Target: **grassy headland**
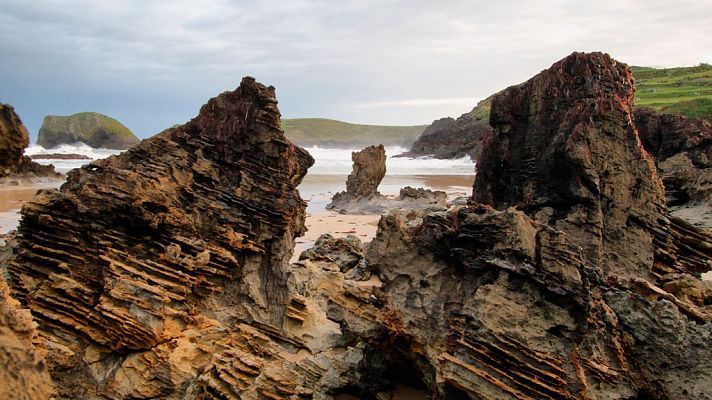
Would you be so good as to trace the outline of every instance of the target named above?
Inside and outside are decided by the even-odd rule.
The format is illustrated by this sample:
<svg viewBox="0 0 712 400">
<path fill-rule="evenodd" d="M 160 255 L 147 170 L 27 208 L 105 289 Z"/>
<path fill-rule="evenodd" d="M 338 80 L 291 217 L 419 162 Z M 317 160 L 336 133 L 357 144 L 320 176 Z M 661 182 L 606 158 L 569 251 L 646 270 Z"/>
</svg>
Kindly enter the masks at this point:
<svg viewBox="0 0 712 400">
<path fill-rule="evenodd" d="M 660 69 L 645 67 L 631 67 L 636 83 L 635 107 L 650 107 L 664 113 L 680 113 L 687 116 L 696 117 L 712 118 L 712 65 L 706 64 L 701 64 L 694 67 L 683 67 Z"/>
<path fill-rule="evenodd" d="M 319 118 L 302 118 L 300 119 L 282 119 L 282 126 L 287 137 L 295 143 L 301 146 L 311 146 L 316 145 L 324 147 L 358 148 L 370 145 L 399 146 L 408 147 L 416 140 L 428 125 L 410 126 L 389 126 L 352 124 L 335 120 Z"/>
</svg>

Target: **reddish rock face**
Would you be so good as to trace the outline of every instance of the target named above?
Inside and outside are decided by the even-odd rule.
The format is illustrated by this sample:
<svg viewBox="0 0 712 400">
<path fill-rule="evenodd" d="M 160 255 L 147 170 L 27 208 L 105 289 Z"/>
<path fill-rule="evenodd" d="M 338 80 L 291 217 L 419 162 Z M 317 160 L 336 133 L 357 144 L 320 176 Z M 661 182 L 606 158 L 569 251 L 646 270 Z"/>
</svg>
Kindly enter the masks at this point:
<svg viewBox="0 0 712 400">
<path fill-rule="evenodd" d="M 659 114 L 651 109 L 636 109 L 633 115 L 643 145 L 655 159 L 659 173 L 665 186 L 667 203 L 673 213 L 698 225 L 712 229 L 712 127 L 707 120 L 686 117 L 679 115 Z"/>
<path fill-rule="evenodd" d="M 8 175 L 12 173 L 15 167 L 21 163 L 24 150 L 27 146 L 29 141 L 28 133 L 26 129 L 12 107 L 4 104 L 0 104 L 0 177 Z"/>
<path fill-rule="evenodd" d="M 604 268 L 606 277 L 626 281 L 638 276 L 654 279 L 667 272 L 684 270 L 698 272 L 705 268 L 705 262 L 699 258 L 695 267 L 662 254 L 672 250 L 676 230 L 668 224 L 663 185 L 656 172 L 653 160 L 643 148 L 631 117 L 631 107 L 634 94 L 633 82 L 629 68 L 601 53 L 575 53 L 523 84 L 506 89 L 494 98 L 490 121 L 494 130 L 478 163 L 473 195 L 475 201 L 493 205 L 497 209 L 516 207 L 542 222 L 569 233 L 570 240 L 583 248 L 587 261 Z"/>
</svg>

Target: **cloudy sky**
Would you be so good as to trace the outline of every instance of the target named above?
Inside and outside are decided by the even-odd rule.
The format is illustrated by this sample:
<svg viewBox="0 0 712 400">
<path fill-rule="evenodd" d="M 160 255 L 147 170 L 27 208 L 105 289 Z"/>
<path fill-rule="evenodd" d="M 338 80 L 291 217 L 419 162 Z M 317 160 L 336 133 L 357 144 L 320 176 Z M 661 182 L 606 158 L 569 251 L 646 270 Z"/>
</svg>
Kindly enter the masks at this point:
<svg viewBox="0 0 712 400">
<path fill-rule="evenodd" d="M 712 0 L 547 1 L 503 0 L 474 1 L 324 0 L 257 1 L 205 0 L 169 1 L 125 0 L 0 0 L 0 102 L 13 104 L 34 138 L 45 114 L 64 115 L 82 111 L 97 111 L 119 119 L 141 137 L 148 137 L 171 125 L 191 119 L 207 99 L 237 86 L 242 76 L 249 75 L 276 87 L 283 117 L 324 117 L 359 123 L 405 125 L 430 123 L 433 119 L 465 113 L 479 100 L 500 89 L 525 80 L 573 51 L 604 51 L 630 65 L 673 66 L 712 63 Z"/>
</svg>

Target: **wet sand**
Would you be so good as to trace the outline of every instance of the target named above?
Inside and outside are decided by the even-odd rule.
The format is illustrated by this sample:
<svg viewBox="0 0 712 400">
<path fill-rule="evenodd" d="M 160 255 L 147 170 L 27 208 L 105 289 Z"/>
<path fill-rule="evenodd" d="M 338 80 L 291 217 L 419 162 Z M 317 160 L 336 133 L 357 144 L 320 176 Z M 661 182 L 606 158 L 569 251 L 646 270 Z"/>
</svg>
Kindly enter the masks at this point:
<svg viewBox="0 0 712 400">
<path fill-rule="evenodd" d="M 32 199 L 39 189 L 57 188 L 65 181 L 54 179 L 45 179 L 37 182 L 25 183 L 20 183 L 16 185 L 0 185 L 0 235 L 16 229 L 20 216 L 19 212 L 23 204 Z"/>
</svg>

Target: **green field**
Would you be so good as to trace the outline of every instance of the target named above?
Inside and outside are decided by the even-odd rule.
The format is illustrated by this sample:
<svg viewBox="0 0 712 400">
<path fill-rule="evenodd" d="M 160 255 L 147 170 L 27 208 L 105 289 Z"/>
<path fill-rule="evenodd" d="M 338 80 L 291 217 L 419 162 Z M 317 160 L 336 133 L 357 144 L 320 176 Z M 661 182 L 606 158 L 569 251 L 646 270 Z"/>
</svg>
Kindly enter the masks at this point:
<svg viewBox="0 0 712 400">
<path fill-rule="evenodd" d="M 635 107 L 650 107 L 664 113 L 680 113 L 687 116 L 712 118 L 712 65 L 706 64 L 701 64 L 694 67 L 684 67 L 660 69 L 645 67 L 631 67 L 636 84 Z"/>
<path fill-rule="evenodd" d="M 304 118 L 302 119 L 282 119 L 282 126 L 287 137 L 295 143 L 301 146 L 311 146 L 316 145 L 324 147 L 359 148 L 371 145 L 397 146 L 408 147 L 416 140 L 428 125 L 410 126 L 396 126 L 362 125 L 321 118 Z"/>
</svg>

